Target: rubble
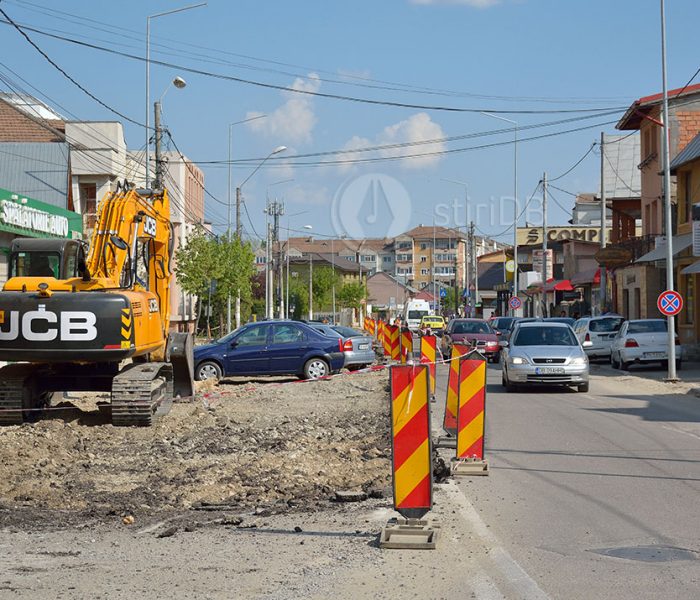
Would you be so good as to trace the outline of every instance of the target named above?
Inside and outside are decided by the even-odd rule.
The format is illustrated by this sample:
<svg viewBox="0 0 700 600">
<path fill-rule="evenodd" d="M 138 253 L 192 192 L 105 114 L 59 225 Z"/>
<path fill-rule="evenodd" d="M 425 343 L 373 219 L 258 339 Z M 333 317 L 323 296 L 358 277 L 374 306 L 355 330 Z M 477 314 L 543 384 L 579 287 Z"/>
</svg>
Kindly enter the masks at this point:
<svg viewBox="0 0 700 600">
<path fill-rule="evenodd" d="M 61 401 L 67 408 L 43 414 L 35 423 L 0 428 L 0 504 L 7 509 L 0 514 L 0 521 L 8 524 L 22 512 L 28 522 L 33 510 L 38 518 L 45 511 L 87 515 L 93 518 L 116 513 L 138 519 L 140 514 L 191 509 L 257 512 L 259 516 L 293 510 L 314 510 L 335 498 L 335 490 L 374 490 L 385 490 L 391 483 L 389 409 L 385 371 L 336 377 L 328 381 L 284 384 L 235 380 L 212 387 L 211 382 L 193 403 L 178 403 L 151 428 L 116 428 L 107 423 L 95 404 L 105 399 L 103 394 L 80 394 Z"/>
</svg>

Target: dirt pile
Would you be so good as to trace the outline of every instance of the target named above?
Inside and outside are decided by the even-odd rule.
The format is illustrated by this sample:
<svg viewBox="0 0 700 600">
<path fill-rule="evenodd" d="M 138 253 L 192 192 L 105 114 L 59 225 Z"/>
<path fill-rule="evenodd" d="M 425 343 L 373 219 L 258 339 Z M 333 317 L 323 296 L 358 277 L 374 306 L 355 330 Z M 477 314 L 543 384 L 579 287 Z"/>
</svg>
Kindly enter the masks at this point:
<svg viewBox="0 0 700 600">
<path fill-rule="evenodd" d="M 372 494 L 386 489 L 390 482 L 390 439 L 387 371 L 340 376 L 328 381 L 306 383 L 232 382 L 200 389 L 196 403 L 177 404 L 151 428 L 113 428 L 95 407 L 100 395 L 71 395 L 60 403 L 65 409 L 46 413 L 35 423 L 0 429 L 0 503 L 5 509 L 62 510 L 101 514 L 106 512 L 179 510 L 203 504 L 225 505 L 242 509 L 281 510 L 291 507 L 312 507 L 333 498 L 337 489 L 361 489 Z"/>
</svg>

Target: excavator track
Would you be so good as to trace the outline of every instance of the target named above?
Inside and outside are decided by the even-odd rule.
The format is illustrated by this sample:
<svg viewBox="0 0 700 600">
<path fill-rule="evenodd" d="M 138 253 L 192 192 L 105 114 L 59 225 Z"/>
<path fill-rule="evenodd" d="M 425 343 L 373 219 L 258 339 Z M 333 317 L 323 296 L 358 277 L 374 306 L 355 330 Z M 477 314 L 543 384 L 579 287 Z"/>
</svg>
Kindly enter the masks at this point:
<svg viewBox="0 0 700 600">
<path fill-rule="evenodd" d="M 169 363 L 136 363 L 128 367 L 114 377 L 112 385 L 111 406 L 112 422 L 113 426 L 151 426 L 156 418 L 167 413 L 172 402 L 173 376 L 172 367 Z"/>
<path fill-rule="evenodd" d="M 36 365 L 24 364 L 13 364 L 0 368 L 0 426 L 11 425 L 20 425 L 37 409 L 43 408 L 48 404 L 47 400 L 51 395 L 37 393 L 34 383 L 41 377 Z"/>
</svg>

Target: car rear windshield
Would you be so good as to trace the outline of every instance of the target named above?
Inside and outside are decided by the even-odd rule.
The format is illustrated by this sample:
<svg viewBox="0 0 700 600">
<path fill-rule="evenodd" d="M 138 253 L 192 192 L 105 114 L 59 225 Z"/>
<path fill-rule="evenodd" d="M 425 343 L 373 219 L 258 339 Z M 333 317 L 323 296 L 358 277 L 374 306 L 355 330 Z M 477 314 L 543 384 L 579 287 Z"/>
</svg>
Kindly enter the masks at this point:
<svg viewBox="0 0 700 600">
<path fill-rule="evenodd" d="M 331 328 L 344 337 L 348 338 L 351 337 L 360 337 L 366 335 L 362 333 L 349 327 L 340 326 L 336 326 Z"/>
<path fill-rule="evenodd" d="M 501 330 L 509 329 L 515 319 L 512 317 L 501 317 L 494 319 L 493 324 L 493 328 Z"/>
<path fill-rule="evenodd" d="M 453 327 L 451 333 L 454 334 L 487 334 L 492 333 L 492 331 L 487 323 L 475 321 L 476 322 L 456 322 Z"/>
<path fill-rule="evenodd" d="M 578 342 L 572 331 L 566 327 L 556 327 L 540 326 L 538 327 L 525 327 L 518 330 L 516 338 L 513 345 L 518 346 L 576 346 Z"/>
<path fill-rule="evenodd" d="M 619 330 L 624 321 L 624 317 L 611 317 L 609 318 L 592 319 L 589 324 L 589 328 L 591 332 L 608 332 L 606 333 L 614 332 Z"/>
<path fill-rule="evenodd" d="M 628 327 L 628 334 L 655 333 L 663 333 L 667 332 L 667 322 L 664 320 L 651 320 L 647 321 L 631 322 Z"/>
<path fill-rule="evenodd" d="M 423 317 L 428 314 L 428 311 L 414 310 L 410 310 L 412 311 L 408 311 L 407 319 L 415 320 L 419 320 Z"/>
<path fill-rule="evenodd" d="M 321 326 L 310 324 L 312 328 L 320 333 L 325 336 L 335 338 L 339 338 L 343 337 L 342 335 L 329 326 Z"/>
</svg>

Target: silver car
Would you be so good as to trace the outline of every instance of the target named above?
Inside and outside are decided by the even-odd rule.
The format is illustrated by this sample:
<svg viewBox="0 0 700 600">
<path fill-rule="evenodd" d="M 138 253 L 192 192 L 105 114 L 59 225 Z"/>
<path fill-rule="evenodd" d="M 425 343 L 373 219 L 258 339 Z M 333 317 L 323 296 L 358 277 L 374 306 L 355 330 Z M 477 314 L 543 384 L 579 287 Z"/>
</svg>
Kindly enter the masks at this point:
<svg viewBox="0 0 700 600">
<path fill-rule="evenodd" d="M 633 364 L 641 364 L 660 363 L 664 369 L 668 364 L 668 332 L 666 319 L 644 319 L 628 321 L 624 323 L 619 331 L 612 341 L 611 350 L 611 363 L 614 368 L 619 368 L 626 370 Z M 681 369 L 682 359 L 682 349 L 676 336 L 676 366 L 677 370 Z"/>
<path fill-rule="evenodd" d="M 501 343 L 503 347 L 501 358 L 502 368 L 502 385 L 510 392 L 523 385 L 553 385 L 576 386 L 579 392 L 587 392 L 589 388 L 589 365 L 587 356 L 570 326 L 562 323 L 544 322 L 531 322 L 517 324 L 512 333 L 509 341 Z"/>
<path fill-rule="evenodd" d="M 374 363 L 376 359 L 376 354 L 373 346 L 374 338 L 349 327 L 322 324 L 312 323 L 309 323 L 309 325 L 326 336 L 342 338 L 343 342 L 343 349 L 345 357 L 344 367 L 350 370 L 357 370 L 368 366 Z"/>
</svg>

